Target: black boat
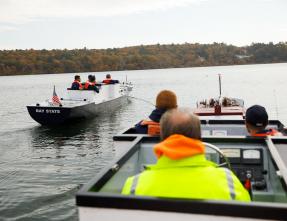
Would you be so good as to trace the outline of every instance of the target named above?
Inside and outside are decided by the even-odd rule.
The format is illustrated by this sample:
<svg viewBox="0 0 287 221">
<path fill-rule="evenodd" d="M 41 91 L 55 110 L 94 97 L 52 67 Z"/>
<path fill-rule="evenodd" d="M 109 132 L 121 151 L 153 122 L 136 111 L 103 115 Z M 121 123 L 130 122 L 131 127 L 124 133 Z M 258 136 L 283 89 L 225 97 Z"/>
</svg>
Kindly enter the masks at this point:
<svg viewBox="0 0 287 221">
<path fill-rule="evenodd" d="M 93 90 L 72 90 L 68 88 L 67 91 L 66 96 L 62 98 L 61 97 L 57 103 L 52 100 L 47 100 L 43 102 L 30 105 L 26 106 L 30 115 L 34 120 L 43 125 L 57 125 L 66 123 L 76 119 L 96 117 L 95 116 L 105 113 L 110 113 L 117 109 L 128 101 L 128 97 L 133 87 L 131 83 L 125 83 L 119 84 L 105 84 L 99 85 L 100 87 L 99 93 L 97 93 Z"/>
</svg>

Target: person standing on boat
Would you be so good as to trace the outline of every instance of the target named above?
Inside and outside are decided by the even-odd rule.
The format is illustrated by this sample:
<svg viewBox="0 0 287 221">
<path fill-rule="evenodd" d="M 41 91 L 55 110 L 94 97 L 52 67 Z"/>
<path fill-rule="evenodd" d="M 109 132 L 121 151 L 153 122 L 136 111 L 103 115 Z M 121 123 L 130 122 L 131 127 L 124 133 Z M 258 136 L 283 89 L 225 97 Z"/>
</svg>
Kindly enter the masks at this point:
<svg viewBox="0 0 287 221">
<path fill-rule="evenodd" d="M 266 130 L 266 126 L 268 125 L 268 115 L 266 110 L 263 106 L 257 105 L 253 105 L 247 109 L 245 117 L 245 122 L 246 128 L 249 134 L 252 136 L 260 137 L 265 136 L 282 136 L 282 134 L 276 130 L 271 128 Z"/>
<path fill-rule="evenodd" d="M 163 90 L 158 93 L 158 94 L 156 98 L 156 107 L 150 114 L 148 119 L 140 121 L 140 122 L 136 124 L 134 128 L 135 128 L 136 133 L 143 134 L 158 135 L 159 133 L 159 123 L 162 115 L 168 110 L 173 108 L 177 108 L 177 98 L 175 93 L 169 90 Z"/>
<path fill-rule="evenodd" d="M 71 88 L 73 90 L 82 90 L 83 88 L 81 81 L 81 79 L 79 75 L 75 75 L 74 79 L 74 83 L 73 81 Z"/>
<path fill-rule="evenodd" d="M 199 118 L 190 111 L 192 110 L 179 108 L 167 111 L 162 117 L 160 121 L 160 132 L 162 142 L 154 146 L 154 152 L 158 159 L 157 164 L 147 166 L 145 171 L 135 176 L 128 178 L 123 187 L 122 194 L 126 194 L 150 196 L 161 197 L 199 199 L 228 200 L 251 201 L 248 191 L 243 186 L 236 176 L 229 169 L 222 167 L 218 167 L 218 165 L 206 159 L 205 154 L 205 147 L 201 140 L 201 130 Z"/>
<path fill-rule="evenodd" d="M 101 82 L 107 84 L 112 84 L 119 83 L 119 81 L 118 80 L 114 80 L 112 79 L 110 74 L 107 74 L 106 77 L 106 79 Z"/>
</svg>

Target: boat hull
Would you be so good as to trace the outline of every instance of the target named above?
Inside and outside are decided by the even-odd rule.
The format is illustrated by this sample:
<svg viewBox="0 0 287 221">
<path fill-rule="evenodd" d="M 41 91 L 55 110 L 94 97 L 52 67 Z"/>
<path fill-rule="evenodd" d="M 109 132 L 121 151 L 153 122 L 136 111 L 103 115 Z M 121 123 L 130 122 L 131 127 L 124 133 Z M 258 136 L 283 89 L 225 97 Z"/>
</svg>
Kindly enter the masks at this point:
<svg viewBox="0 0 287 221">
<path fill-rule="evenodd" d="M 141 210 L 123 209 L 102 208 L 82 207 L 78 207 L 80 221 L 95 221 L 100 220 L 105 221 L 109 221 L 113 220 L 122 221 L 132 220 L 143 221 L 149 220 L 150 221 L 163 221 L 172 220 L 189 221 L 193 220 L 210 221 L 229 221 L 235 219 L 233 216 L 223 216 L 215 215 L 217 216 L 199 214 L 187 213 L 155 211 Z M 239 218 L 237 216 L 235 221 L 250 221 L 250 218 Z M 269 219 L 260 219 L 261 221 Z M 253 219 L 251 219 L 255 221 L 259 219 Z"/>
<path fill-rule="evenodd" d="M 102 114 L 108 114 L 116 110 L 128 101 L 128 96 L 124 95 L 123 96 L 104 102 L 96 104 L 97 103 L 88 103 L 83 105 L 72 107 L 63 107 L 57 106 L 53 107 L 49 106 L 27 106 L 28 111 L 31 117 L 36 121 L 42 125 L 58 125 L 68 123 L 78 119 L 86 119 L 95 117 Z"/>
</svg>

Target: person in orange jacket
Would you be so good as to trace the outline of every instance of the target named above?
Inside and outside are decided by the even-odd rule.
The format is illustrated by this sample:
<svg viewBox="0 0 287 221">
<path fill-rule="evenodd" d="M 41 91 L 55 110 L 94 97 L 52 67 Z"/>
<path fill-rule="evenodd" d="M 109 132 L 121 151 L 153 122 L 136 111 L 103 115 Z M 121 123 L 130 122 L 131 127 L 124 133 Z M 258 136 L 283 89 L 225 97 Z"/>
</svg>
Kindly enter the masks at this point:
<svg viewBox="0 0 287 221">
<path fill-rule="evenodd" d="M 266 128 L 268 124 L 268 115 L 266 110 L 263 106 L 257 105 L 253 105 L 247 109 L 245 117 L 245 122 L 246 128 L 248 132 L 251 136 L 259 137 L 270 136 L 282 136 L 282 134 L 276 130 L 271 128 L 266 129 Z"/>
<path fill-rule="evenodd" d="M 73 81 L 71 88 L 73 90 L 82 90 L 83 88 L 81 81 L 81 79 L 79 75 L 75 75 L 74 79 L 74 83 Z"/>
<path fill-rule="evenodd" d="M 118 80 L 114 80 L 112 79 L 110 74 L 107 74 L 106 77 L 106 79 L 101 82 L 107 84 L 112 84 L 119 83 L 119 81 Z"/>
<path fill-rule="evenodd" d="M 95 85 L 95 82 L 92 82 L 92 78 L 93 76 L 92 75 L 88 75 L 88 80 L 85 82 L 84 89 L 88 90 L 89 88 L 90 87 Z"/>
<path fill-rule="evenodd" d="M 93 90 L 97 92 L 98 93 L 99 93 L 99 89 L 96 85 L 96 79 L 94 75 L 90 75 L 89 74 L 88 79 L 85 84 L 84 87 L 85 90 Z"/>
</svg>

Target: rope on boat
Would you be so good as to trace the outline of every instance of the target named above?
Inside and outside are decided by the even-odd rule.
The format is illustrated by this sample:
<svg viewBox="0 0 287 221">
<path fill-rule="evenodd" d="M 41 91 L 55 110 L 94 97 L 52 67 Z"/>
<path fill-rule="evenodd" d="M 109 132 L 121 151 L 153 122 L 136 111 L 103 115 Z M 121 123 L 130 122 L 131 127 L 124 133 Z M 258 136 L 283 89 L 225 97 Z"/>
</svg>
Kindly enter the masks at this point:
<svg viewBox="0 0 287 221">
<path fill-rule="evenodd" d="M 137 100 L 144 101 L 144 102 L 149 104 L 153 106 L 154 106 L 156 105 L 151 102 L 144 99 L 131 96 L 127 96 L 129 97 Z"/>
</svg>

